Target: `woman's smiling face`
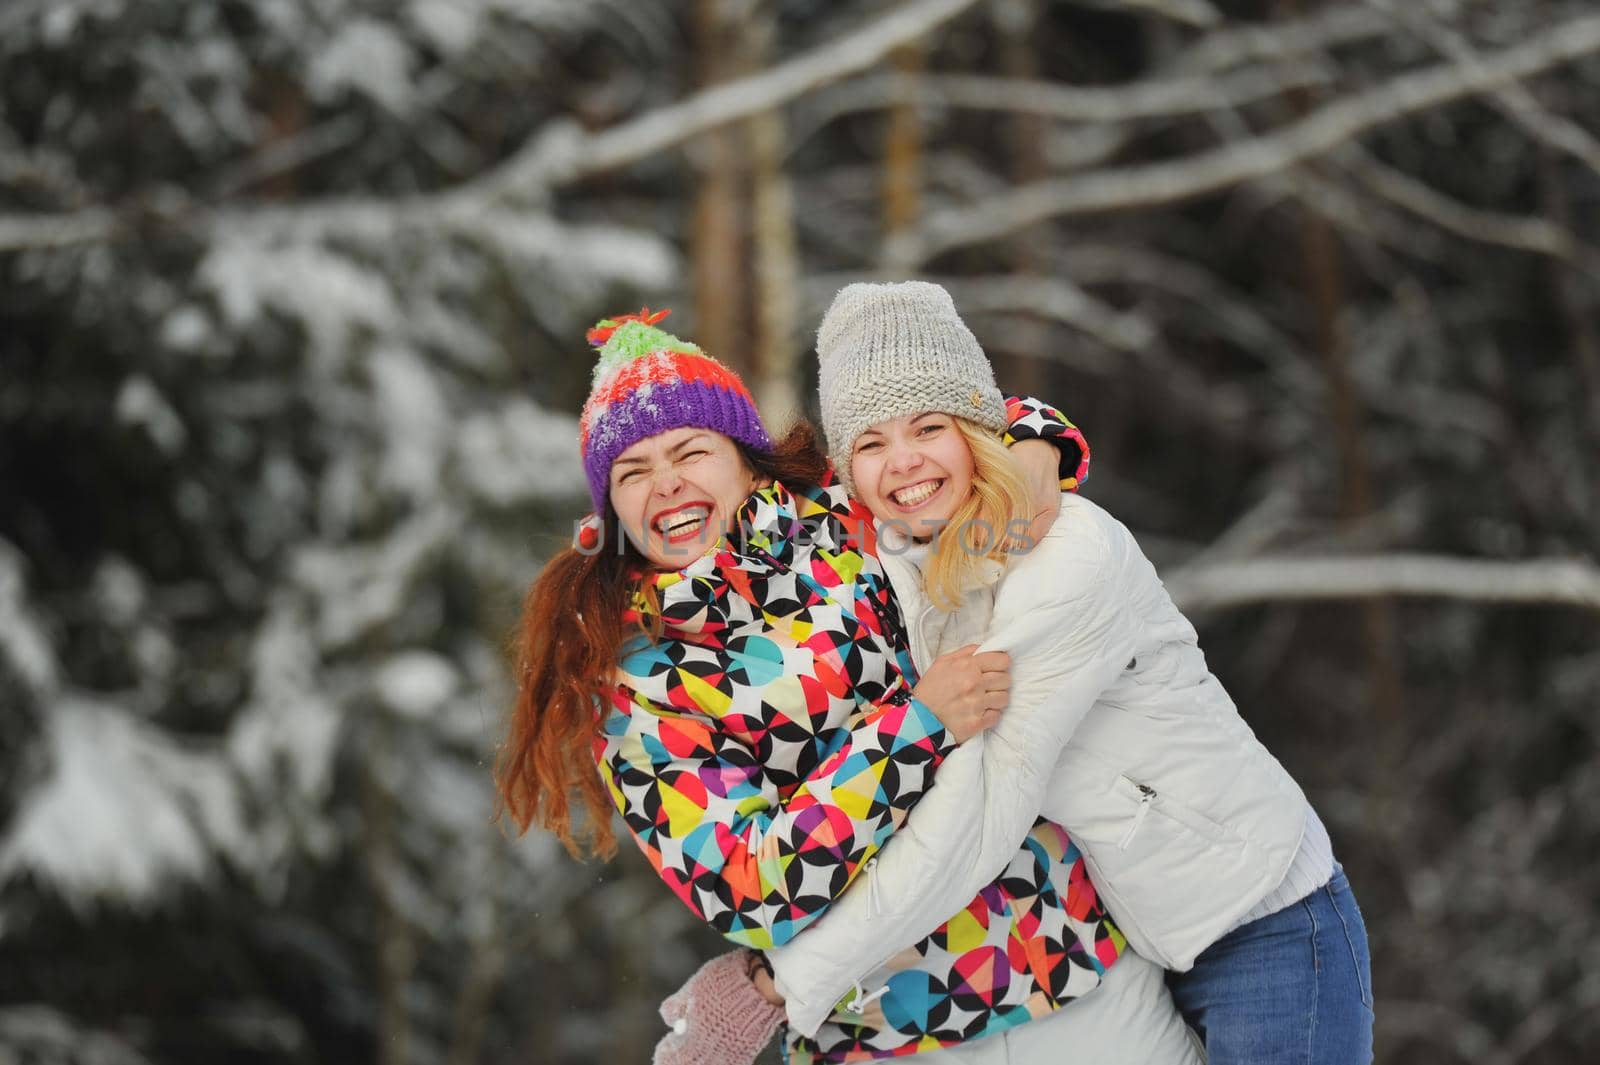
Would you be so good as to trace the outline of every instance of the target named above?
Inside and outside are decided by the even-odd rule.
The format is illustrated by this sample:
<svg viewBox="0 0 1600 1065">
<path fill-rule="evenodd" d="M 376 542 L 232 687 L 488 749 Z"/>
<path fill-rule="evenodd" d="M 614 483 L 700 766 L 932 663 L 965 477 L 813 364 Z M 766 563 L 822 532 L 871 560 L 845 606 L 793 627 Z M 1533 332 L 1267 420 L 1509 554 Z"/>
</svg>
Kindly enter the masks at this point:
<svg viewBox="0 0 1600 1065">
<path fill-rule="evenodd" d="M 667 570 L 681 569 L 705 553 L 723 533 L 730 531 L 739 509 L 759 482 L 731 439 L 715 431 L 688 427 L 670 430 L 639 441 L 620 454 L 611 467 L 609 497 L 630 542 L 656 567 Z"/>
<path fill-rule="evenodd" d="M 850 457 L 851 473 L 859 498 L 880 522 L 896 521 L 908 529 L 914 539 L 932 539 L 971 492 L 974 470 L 972 451 L 950 415 L 926 411 L 875 423 L 857 438 Z"/>
</svg>

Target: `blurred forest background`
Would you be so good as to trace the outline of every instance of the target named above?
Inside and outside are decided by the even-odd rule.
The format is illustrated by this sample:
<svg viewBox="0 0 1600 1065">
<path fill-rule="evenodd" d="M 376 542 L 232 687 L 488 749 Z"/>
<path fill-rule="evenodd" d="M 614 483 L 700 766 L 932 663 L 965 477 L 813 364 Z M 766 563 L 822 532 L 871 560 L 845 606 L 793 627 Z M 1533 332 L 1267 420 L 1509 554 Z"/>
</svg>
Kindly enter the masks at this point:
<svg viewBox="0 0 1600 1065">
<path fill-rule="evenodd" d="M 717 946 L 628 847 L 613 863 L 576 864 L 539 834 L 515 841 L 493 823 L 488 767 L 508 700 L 503 647 L 522 592 L 585 506 L 574 419 L 592 365 L 582 330 L 605 313 L 672 305 L 671 327 L 744 371 L 776 423 L 814 391 L 813 330 L 833 292 L 850 280 L 920 275 L 948 285 L 1011 388 L 1056 400 L 1084 427 L 1097 459 L 1086 493 L 1129 522 L 1198 626 L 1215 671 L 1324 814 L 1371 925 L 1381 1063 L 1570 1063 L 1600 1058 L 1600 570 L 1600 11 L 1591 0 L 683 0 L 8 0 L 0 9 L 0 1061 L 76 1065 L 341 1062 L 404 1065 L 644 1062 L 661 1028 L 655 1004 Z"/>
</svg>

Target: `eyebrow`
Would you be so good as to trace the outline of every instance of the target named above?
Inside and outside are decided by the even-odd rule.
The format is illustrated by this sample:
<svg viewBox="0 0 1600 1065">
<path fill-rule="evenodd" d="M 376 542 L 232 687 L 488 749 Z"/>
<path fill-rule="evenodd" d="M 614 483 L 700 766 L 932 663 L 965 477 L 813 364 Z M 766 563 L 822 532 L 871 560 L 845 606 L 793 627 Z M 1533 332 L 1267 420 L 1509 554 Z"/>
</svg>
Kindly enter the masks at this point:
<svg viewBox="0 0 1600 1065">
<path fill-rule="evenodd" d="M 668 449 L 668 455 L 676 455 L 681 453 L 684 449 L 705 439 L 706 434 L 702 432 L 693 434 Z M 618 458 L 612 466 L 649 466 L 649 459 L 637 456 L 632 458 Z"/>
<path fill-rule="evenodd" d="M 679 443 L 669 448 L 669 454 L 675 455 L 681 452 L 689 446 L 702 442 L 707 435 L 703 432 L 698 432 L 679 441 Z"/>
<path fill-rule="evenodd" d="M 929 417 L 937 417 L 942 416 L 943 412 L 935 411 L 926 411 L 912 417 L 910 424 L 914 425 Z"/>
</svg>

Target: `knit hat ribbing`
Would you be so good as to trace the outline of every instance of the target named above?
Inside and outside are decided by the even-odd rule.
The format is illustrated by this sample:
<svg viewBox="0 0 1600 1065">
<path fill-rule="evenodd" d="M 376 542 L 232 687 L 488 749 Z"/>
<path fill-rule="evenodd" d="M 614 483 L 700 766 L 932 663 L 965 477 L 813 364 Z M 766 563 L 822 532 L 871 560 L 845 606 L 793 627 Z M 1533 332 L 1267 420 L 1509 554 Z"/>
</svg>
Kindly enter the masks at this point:
<svg viewBox="0 0 1600 1065">
<path fill-rule="evenodd" d="M 855 491 L 849 468 L 854 441 L 871 425 L 900 416 L 932 411 L 963 417 L 999 434 L 1007 425 L 1004 400 L 982 348 L 959 315 L 949 294 L 939 284 L 914 281 L 894 284 L 852 284 L 838 292 L 818 330 L 819 388 L 824 431 L 835 470 L 847 491 Z"/>
<path fill-rule="evenodd" d="M 610 469 L 617 457 L 640 440 L 677 428 L 692 427 L 713 430 L 760 451 L 771 451 L 772 444 L 752 398 L 738 375 L 696 347 L 655 326 L 670 311 L 652 313 L 647 310 L 600 321 L 588 334 L 589 342 L 600 349 L 592 387 L 579 419 L 580 447 L 595 514 L 603 514 L 608 494 Z"/>
</svg>

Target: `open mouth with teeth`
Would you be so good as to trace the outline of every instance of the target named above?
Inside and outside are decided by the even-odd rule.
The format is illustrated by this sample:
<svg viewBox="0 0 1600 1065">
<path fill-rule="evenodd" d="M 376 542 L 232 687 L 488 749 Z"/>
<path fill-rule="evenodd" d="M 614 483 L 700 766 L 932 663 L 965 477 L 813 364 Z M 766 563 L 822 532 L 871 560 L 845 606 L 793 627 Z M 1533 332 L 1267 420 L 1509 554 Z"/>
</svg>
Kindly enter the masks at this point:
<svg viewBox="0 0 1600 1065">
<path fill-rule="evenodd" d="M 944 479 L 930 479 L 897 489 L 888 494 L 891 501 L 903 510 L 913 510 L 918 508 L 938 493 L 945 483 Z"/>
<path fill-rule="evenodd" d="M 699 537 L 704 529 L 711 515 L 711 508 L 703 504 L 692 504 L 657 515 L 652 524 L 654 529 L 669 544 L 688 542 Z"/>
</svg>

